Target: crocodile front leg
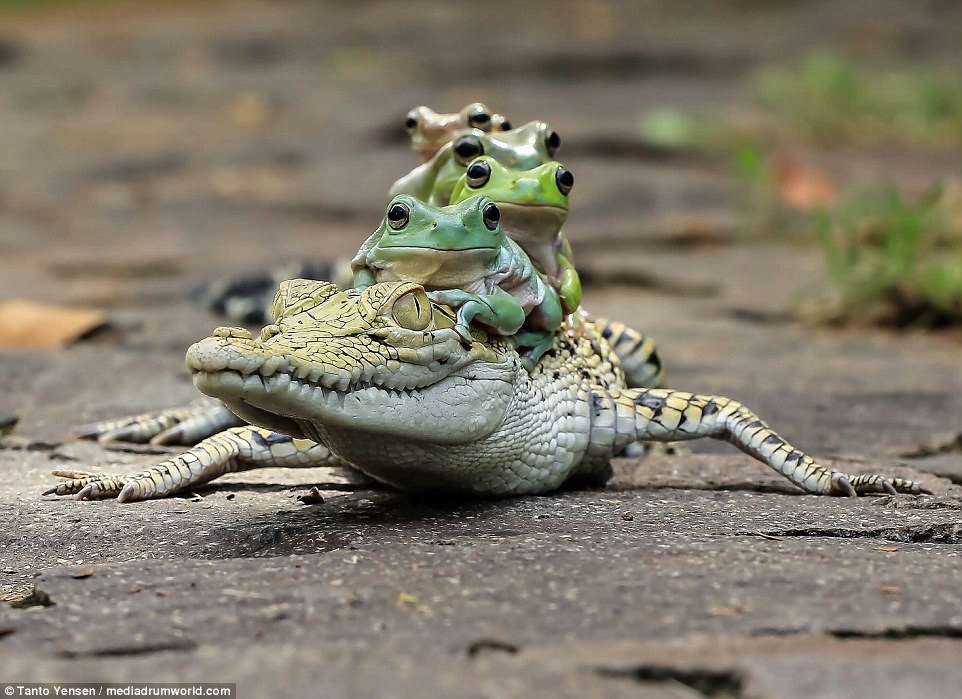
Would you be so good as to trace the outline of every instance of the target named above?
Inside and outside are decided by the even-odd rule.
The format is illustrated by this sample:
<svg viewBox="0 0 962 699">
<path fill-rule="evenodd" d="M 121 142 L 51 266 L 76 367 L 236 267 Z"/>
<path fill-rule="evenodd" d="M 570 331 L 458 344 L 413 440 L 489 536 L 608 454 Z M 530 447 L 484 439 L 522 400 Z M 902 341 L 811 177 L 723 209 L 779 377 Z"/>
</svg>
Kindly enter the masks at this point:
<svg viewBox="0 0 962 699">
<path fill-rule="evenodd" d="M 593 414 L 592 441 L 601 440 L 617 444 L 624 440 L 679 441 L 707 437 L 726 440 L 753 457 L 766 464 L 809 493 L 852 496 L 870 493 L 898 493 L 919 494 L 932 492 L 912 481 L 900 478 L 887 479 L 876 474 L 852 476 L 823 466 L 782 438 L 755 414 L 739 402 L 723 397 L 698 395 L 666 389 L 626 389 L 592 392 Z"/>
<path fill-rule="evenodd" d="M 227 409 L 220 401 L 203 397 L 185 406 L 144 413 L 133 416 L 98 422 L 78 428 L 76 432 L 78 437 L 97 440 L 101 444 L 116 442 L 150 443 L 156 445 L 174 444 L 191 445 L 231 427 L 241 426 L 246 424 Z"/>
<path fill-rule="evenodd" d="M 204 440 L 189 450 L 132 476 L 66 471 L 53 471 L 54 475 L 69 479 L 43 492 L 43 494 L 73 495 L 78 499 L 93 499 L 115 497 L 121 502 L 163 497 L 213 479 L 225 473 L 248 470 L 261 467 L 292 467 L 345 466 L 344 462 L 336 457 L 323 445 L 306 439 L 298 439 L 250 425 L 227 430 Z"/>
</svg>

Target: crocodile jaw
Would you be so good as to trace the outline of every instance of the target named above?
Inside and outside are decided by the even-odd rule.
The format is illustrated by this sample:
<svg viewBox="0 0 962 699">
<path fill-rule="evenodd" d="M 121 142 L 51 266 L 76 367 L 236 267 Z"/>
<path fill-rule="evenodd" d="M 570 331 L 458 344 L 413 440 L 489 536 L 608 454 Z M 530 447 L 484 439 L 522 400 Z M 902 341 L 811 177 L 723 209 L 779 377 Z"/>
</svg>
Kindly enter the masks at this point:
<svg viewBox="0 0 962 699">
<path fill-rule="evenodd" d="M 432 367 L 411 366 L 400 369 L 417 373 L 416 387 L 388 387 L 385 383 L 344 381 L 343 372 L 324 374 L 316 371 L 307 376 L 294 368 L 303 362 L 296 356 L 280 354 L 255 340 L 214 336 L 196 343 L 188 350 L 187 359 L 195 385 L 201 392 L 224 401 L 230 409 L 244 419 L 296 436 L 313 436 L 330 428 L 358 432 L 358 439 L 368 439 L 374 434 L 441 444 L 462 444 L 487 437 L 501 424 L 511 399 L 518 367 L 512 362 L 470 361 L 429 383 Z"/>
</svg>

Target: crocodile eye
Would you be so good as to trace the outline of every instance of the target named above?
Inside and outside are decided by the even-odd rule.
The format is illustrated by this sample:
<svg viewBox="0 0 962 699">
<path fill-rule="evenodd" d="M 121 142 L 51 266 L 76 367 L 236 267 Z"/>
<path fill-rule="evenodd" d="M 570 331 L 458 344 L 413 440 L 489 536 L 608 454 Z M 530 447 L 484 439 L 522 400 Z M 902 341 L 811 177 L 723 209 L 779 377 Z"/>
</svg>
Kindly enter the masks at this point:
<svg viewBox="0 0 962 699">
<path fill-rule="evenodd" d="M 416 115 L 414 111 L 408 112 L 405 122 L 405 129 L 409 134 L 413 134 L 416 130 L 418 126 L 418 120 Z"/>
<path fill-rule="evenodd" d="M 488 163 L 475 161 L 466 169 L 466 183 L 469 188 L 477 189 L 483 186 L 488 182 L 491 175 L 491 169 Z"/>
<path fill-rule="evenodd" d="M 394 230 L 399 230 L 405 227 L 409 221 L 410 211 L 408 207 L 401 203 L 395 203 L 390 206 L 387 212 L 387 219 L 389 227 Z"/>
<path fill-rule="evenodd" d="M 453 149 L 455 158 L 460 165 L 467 165 L 471 160 L 484 154 L 483 145 L 477 137 L 468 135 L 459 138 L 454 144 Z"/>
<path fill-rule="evenodd" d="M 481 108 L 477 108 L 469 113 L 467 117 L 467 125 L 472 128 L 476 128 L 483 131 L 489 131 L 491 126 L 491 115 Z"/>
<path fill-rule="evenodd" d="M 564 167 L 559 167 L 556 173 L 556 183 L 559 190 L 564 196 L 568 196 L 574 184 L 574 178 L 572 173 Z"/>
<path fill-rule="evenodd" d="M 506 119 L 503 119 L 500 124 L 500 131 L 508 131 L 512 129 L 512 125 L 510 121 Z"/>
<path fill-rule="evenodd" d="M 500 209 L 493 203 L 489 203 L 483 208 L 482 212 L 483 220 L 485 225 L 488 229 L 493 231 L 497 229 L 501 216 Z"/>
<path fill-rule="evenodd" d="M 555 131 L 551 131 L 547 136 L 545 142 L 546 148 L 549 156 L 553 157 L 560 145 L 561 140 L 559 134 Z"/>
<path fill-rule="evenodd" d="M 425 292 L 419 289 L 399 297 L 393 304 L 392 313 L 395 321 L 403 328 L 414 331 L 423 331 L 429 326 L 433 315 L 430 302 Z"/>
</svg>

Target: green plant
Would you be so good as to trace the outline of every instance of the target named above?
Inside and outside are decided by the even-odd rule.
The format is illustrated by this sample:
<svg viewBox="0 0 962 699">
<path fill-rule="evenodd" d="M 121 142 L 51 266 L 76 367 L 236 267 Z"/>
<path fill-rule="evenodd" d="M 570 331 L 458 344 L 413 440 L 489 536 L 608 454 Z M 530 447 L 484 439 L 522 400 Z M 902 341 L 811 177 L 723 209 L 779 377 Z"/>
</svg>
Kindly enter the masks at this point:
<svg viewBox="0 0 962 699">
<path fill-rule="evenodd" d="M 894 189 L 866 194 L 850 199 L 833 212 L 819 212 L 814 215 L 815 228 L 825 253 L 828 287 L 817 292 L 803 308 L 803 313 L 817 320 L 835 322 L 865 322 L 901 326 L 937 326 L 962 323 L 962 232 L 954 228 L 947 214 L 941 186 L 935 186 L 916 202 L 905 202 Z"/>
<path fill-rule="evenodd" d="M 942 73 L 930 67 L 906 66 L 886 71 L 871 71 L 838 53 L 821 51 L 812 53 L 795 65 L 769 68 L 760 72 L 755 78 L 756 90 L 762 103 L 777 119 L 805 137 L 822 142 L 874 142 L 889 139 L 933 145 L 959 145 L 962 141 L 962 80 L 957 72 Z"/>
</svg>

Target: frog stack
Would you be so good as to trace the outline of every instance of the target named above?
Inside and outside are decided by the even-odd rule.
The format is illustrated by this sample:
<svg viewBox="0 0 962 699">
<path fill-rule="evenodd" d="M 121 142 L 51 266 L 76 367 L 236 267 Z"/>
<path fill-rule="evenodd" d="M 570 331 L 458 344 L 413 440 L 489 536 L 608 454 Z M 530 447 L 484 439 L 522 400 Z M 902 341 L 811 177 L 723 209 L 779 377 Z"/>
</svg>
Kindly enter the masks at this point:
<svg viewBox="0 0 962 699">
<path fill-rule="evenodd" d="M 492 112 L 483 104 L 474 102 L 455 114 L 439 114 L 426 107 L 417 107 L 408 114 L 406 125 L 413 146 L 424 162 L 393 184 L 384 220 L 352 259 L 352 287 L 361 288 L 383 281 L 410 281 L 425 286 L 433 300 L 450 306 L 457 311 L 457 330 L 466 343 L 471 341 L 469 325 L 474 322 L 495 333 L 510 336 L 516 347 L 524 348 L 525 363 L 534 364 L 551 344 L 551 336 L 561 326 L 564 316 L 577 312 L 581 297 L 580 281 L 571 261 L 571 249 L 561 230 L 568 214 L 568 197 L 574 182 L 573 174 L 553 158 L 560 143 L 559 136 L 542 121 L 533 121 L 513 130 L 505 118 Z"/>
</svg>

